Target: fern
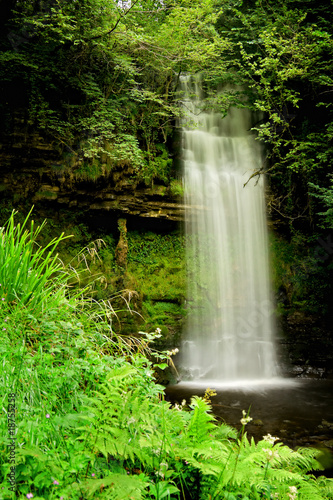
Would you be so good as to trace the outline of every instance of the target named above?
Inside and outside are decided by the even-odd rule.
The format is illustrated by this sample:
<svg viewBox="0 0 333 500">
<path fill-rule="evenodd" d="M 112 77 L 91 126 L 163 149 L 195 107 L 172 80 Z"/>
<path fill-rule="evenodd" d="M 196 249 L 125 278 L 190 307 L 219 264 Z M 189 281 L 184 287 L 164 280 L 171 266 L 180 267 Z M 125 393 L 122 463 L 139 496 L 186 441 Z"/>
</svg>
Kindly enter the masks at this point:
<svg viewBox="0 0 333 500">
<path fill-rule="evenodd" d="M 134 465 L 137 461 L 152 470 L 157 463 L 156 454 L 152 454 L 152 449 L 158 450 L 164 438 L 160 430 L 162 405 L 157 405 L 153 400 L 142 398 L 140 387 L 133 388 L 138 374 L 135 368 L 129 366 L 112 370 L 107 381 L 96 394 L 95 398 L 90 398 L 91 408 L 95 415 L 89 438 L 90 446 L 107 458 L 111 457 L 124 462 L 128 460 Z"/>
<path fill-rule="evenodd" d="M 216 487 L 216 493 L 226 490 L 232 490 L 236 487 L 241 488 L 245 483 L 254 491 L 261 492 L 270 491 L 277 494 L 279 498 L 289 499 L 290 487 L 294 486 L 297 490 L 297 500 L 317 500 L 330 497 L 323 496 L 323 483 L 329 492 L 333 481 L 326 479 L 322 482 L 307 474 L 309 470 L 320 467 L 314 456 L 319 452 L 309 449 L 302 449 L 294 451 L 280 443 L 273 446 L 266 441 L 260 441 L 257 445 L 252 438 L 250 442 L 245 435 L 239 445 L 238 451 L 235 447 L 223 469 Z M 254 498 L 250 493 L 250 498 Z"/>
<path fill-rule="evenodd" d="M 280 499 L 289 500 L 290 487 L 297 488 L 297 500 L 317 500 L 329 498 L 333 488 L 331 480 L 323 479 L 317 480 L 307 472 L 319 467 L 316 450 L 302 449 L 294 451 L 280 443 L 274 445 L 268 440 L 262 440 L 256 444 L 253 439 L 249 440 L 244 432 L 238 441 L 236 431 L 225 424 L 217 425 L 212 414 L 209 402 L 203 398 L 193 397 L 188 411 L 172 408 L 167 402 L 159 400 L 159 390 L 154 385 L 149 364 L 137 359 L 133 365 L 126 362 L 123 366 L 111 369 L 105 382 L 99 386 L 99 390 L 89 401 L 89 412 L 85 418 L 88 425 L 80 428 L 82 433 L 78 439 L 85 440 L 92 455 L 103 455 L 108 463 L 119 464 L 120 470 L 129 472 L 129 477 L 112 468 L 112 474 L 99 483 L 90 480 L 81 484 L 79 488 L 85 488 L 88 498 L 98 493 L 99 497 L 118 500 L 125 498 L 140 498 L 144 495 L 155 498 L 175 498 L 178 494 L 178 487 L 186 491 L 193 491 L 192 498 L 214 500 L 240 498 L 251 500 L 262 498 L 273 498 L 276 493 Z M 120 484 L 125 486 L 132 493 L 124 498 Z M 118 478 L 119 484 L 113 482 L 112 478 Z"/>
<path fill-rule="evenodd" d="M 113 473 L 102 479 L 87 480 L 79 484 L 74 484 L 72 488 L 84 494 L 83 498 L 92 498 L 98 491 L 98 498 L 110 500 L 126 500 L 124 499 L 140 500 L 146 498 L 145 493 L 148 486 L 147 478 L 136 476 L 129 476 L 125 474 Z"/>
<path fill-rule="evenodd" d="M 201 443 L 207 438 L 207 434 L 216 426 L 212 422 L 216 420 L 212 415 L 208 413 L 211 409 L 211 407 L 208 402 L 196 396 L 191 399 L 191 404 L 190 406 L 193 410 L 192 415 L 187 431 L 187 436 L 193 438 L 196 442 Z"/>
</svg>

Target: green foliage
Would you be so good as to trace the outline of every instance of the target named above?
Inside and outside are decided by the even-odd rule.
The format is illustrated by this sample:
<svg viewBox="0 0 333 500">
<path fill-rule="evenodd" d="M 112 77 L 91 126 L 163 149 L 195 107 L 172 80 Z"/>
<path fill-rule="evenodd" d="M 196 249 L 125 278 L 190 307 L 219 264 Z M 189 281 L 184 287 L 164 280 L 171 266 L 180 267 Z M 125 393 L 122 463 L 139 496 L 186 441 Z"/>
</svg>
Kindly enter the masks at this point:
<svg viewBox="0 0 333 500">
<path fill-rule="evenodd" d="M 284 2 L 232 2 L 228 0 L 182 0 L 163 3 L 151 0 L 144 2 L 137 0 L 130 5 L 102 0 L 86 0 L 80 3 L 60 0 L 56 2 L 26 3 L 17 0 L 7 7 L 2 24 L 3 30 L 0 36 L 1 115 L 3 119 L 3 130 L 12 130 L 12 117 L 17 107 L 17 93 L 22 94 L 20 106 L 28 110 L 29 124 L 37 127 L 58 145 L 59 151 L 70 157 L 69 167 L 79 177 L 95 180 L 110 173 L 113 168 L 127 168 L 135 185 L 139 182 L 168 184 L 176 174 L 172 159 L 174 125 L 182 112 L 177 88 L 179 74 L 183 71 L 203 74 L 207 105 L 224 114 L 231 105 L 252 108 L 256 113 L 254 129 L 265 146 L 266 160 L 256 174 L 269 171 L 272 190 L 271 205 L 276 215 L 288 220 L 294 229 L 302 216 L 312 224 L 317 224 L 315 198 L 308 199 L 308 182 L 329 190 L 328 172 L 332 163 L 332 24 L 332 6 L 326 2 L 288 0 Z M 182 191 L 174 182 L 170 191 L 180 195 Z"/>
<path fill-rule="evenodd" d="M 193 397 L 187 409 L 185 404 L 172 406 L 163 399 L 163 388 L 154 382 L 154 367 L 162 368 L 171 362 L 169 353 L 159 353 L 151 347 L 161 333 L 139 333 L 131 345 L 115 335 L 110 326 L 108 313 L 103 306 L 72 298 L 60 308 L 49 293 L 45 298 L 44 309 L 38 310 L 17 307 L 11 310 L 5 302 L 0 305 L 0 326 L 2 330 L 0 381 L 3 413 L 11 412 L 9 402 L 15 399 L 15 424 L 16 448 L 15 455 L 17 495 L 42 499 L 66 497 L 71 499 L 94 498 L 120 500 L 126 498 L 159 500 L 164 499 L 247 498 L 251 500 L 277 494 L 279 498 L 287 498 L 296 491 L 298 500 L 328 499 L 333 491 L 332 481 L 322 477 L 317 480 L 308 471 L 319 468 L 316 451 L 308 449 L 294 451 L 281 444 L 274 445 L 275 439 L 268 435 L 256 444 L 246 438 L 245 426 L 249 418 L 243 411 L 242 428 L 239 434 L 225 424 L 217 424 L 211 413 L 210 399 L 215 393 L 207 390 L 204 398 Z M 6 445 L 8 441 L 7 419 L 0 419 L 0 467 L 2 495 L 6 498 L 15 497 L 8 480 L 12 464 Z M 21 248 L 19 239 L 12 245 Z M 52 262 L 52 253 L 45 262 Z"/>
<path fill-rule="evenodd" d="M 184 186 L 182 182 L 176 179 L 173 179 L 170 183 L 170 191 L 172 196 L 178 196 L 183 198 L 184 194 Z"/>
<path fill-rule="evenodd" d="M 291 241 L 287 242 L 283 239 L 270 234 L 270 248 L 271 252 L 273 276 L 272 276 L 274 288 L 277 293 L 278 299 L 280 303 L 278 312 L 282 314 L 298 311 L 316 315 L 328 313 L 330 308 L 331 286 L 331 280 L 327 278 L 330 277 L 332 272 L 332 264 L 329 258 L 330 254 L 326 251 L 330 240 L 312 237 L 311 242 L 299 232 L 295 233 Z"/>
<path fill-rule="evenodd" d="M 147 153 L 148 160 L 146 167 L 143 168 L 141 175 L 144 181 L 147 185 L 151 184 L 156 177 L 168 184 L 172 163 L 172 159 L 168 157 L 168 152 L 163 144 L 156 144 L 154 150 L 155 148 L 155 154 L 150 153 L 152 152 Z M 156 154 L 159 152 L 161 154 Z"/>
<path fill-rule="evenodd" d="M 44 225 L 34 228 L 33 220 L 29 229 L 25 229 L 30 213 L 22 224 L 14 224 L 14 211 L 4 227 L 0 229 L 0 276 L 2 301 L 12 308 L 17 306 L 26 308 L 33 313 L 41 312 L 46 305 L 59 306 L 66 303 L 65 297 L 66 285 L 68 277 L 64 271 L 55 251 L 60 242 L 66 238 L 62 235 L 53 239 L 45 248 L 38 248 L 36 240 Z"/>
<path fill-rule="evenodd" d="M 182 70 L 197 70 L 215 64 L 225 46 L 212 26 L 217 16 L 212 0 L 201 2 L 172 2 L 166 6 L 154 1 L 144 2 L 135 1 L 130 7 L 104 0 L 88 0 L 79 4 L 62 0 L 53 3 L 29 5 L 19 1 L 4 20 L 4 30 L 0 40 L 0 73 L 4 98 L 0 103 L 6 119 L 16 105 L 12 90 L 14 81 L 21 88 L 24 106 L 29 109 L 29 121 L 58 143 L 64 153 L 69 152 L 74 156 L 77 174 L 92 178 L 102 174 L 102 168 L 95 170 L 96 160 L 110 169 L 115 165 L 129 167 L 142 180 L 148 184 L 156 178 L 166 183 L 169 179 L 172 161 L 164 145 L 172 134 L 174 117 L 179 114 L 176 94 L 177 80 L 174 76 Z"/>
<path fill-rule="evenodd" d="M 321 187 L 310 182 L 309 185 L 312 190 L 311 195 L 321 200 L 323 204 L 327 210 L 324 212 L 319 212 L 318 215 L 322 216 L 323 223 L 323 227 L 333 228 L 333 186 L 326 188 Z M 333 179 L 330 178 L 331 184 L 333 183 Z"/>
<path fill-rule="evenodd" d="M 128 272 L 134 276 L 139 290 L 145 300 L 162 300 L 181 303 L 185 294 L 186 282 L 184 264 L 184 245 L 183 236 L 179 235 L 158 235 L 151 233 L 144 235 L 129 233 Z M 149 280 L 147 280 L 147 272 L 149 275 Z"/>
<path fill-rule="evenodd" d="M 266 6 L 260 3 L 254 8 L 250 8 L 238 13 L 240 23 L 237 43 L 240 51 L 239 75 L 243 75 L 244 81 L 255 92 L 251 97 L 253 108 L 263 113 L 255 128 L 259 137 L 266 145 L 267 162 L 260 171 L 268 170 L 272 175 L 272 185 L 275 196 L 272 201 L 273 207 L 285 217 L 290 217 L 290 224 L 295 227 L 294 221 L 305 213 L 304 207 L 307 203 L 307 184 L 309 180 L 317 184 L 327 185 L 326 173 L 332 162 L 332 108 L 329 95 L 332 91 L 332 57 L 333 45 L 331 28 L 324 19 L 326 15 L 331 16 L 331 10 L 323 6 L 318 9 L 313 2 L 308 2 L 307 8 L 292 1 L 279 5 L 268 2 Z M 299 192 L 296 188 L 295 183 L 304 185 L 301 203 Z M 279 196 L 285 198 L 282 206 Z"/>
</svg>

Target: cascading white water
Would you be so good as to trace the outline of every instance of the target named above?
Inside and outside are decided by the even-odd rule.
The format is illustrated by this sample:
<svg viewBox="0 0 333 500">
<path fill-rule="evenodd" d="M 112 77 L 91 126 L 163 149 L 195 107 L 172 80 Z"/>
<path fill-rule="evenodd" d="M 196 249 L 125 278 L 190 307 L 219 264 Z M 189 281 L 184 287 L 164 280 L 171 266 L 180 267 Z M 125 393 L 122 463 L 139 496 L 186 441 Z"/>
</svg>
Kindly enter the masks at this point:
<svg viewBox="0 0 333 500">
<path fill-rule="evenodd" d="M 262 159 L 259 145 L 249 131 L 251 124 L 251 113 L 244 109 L 231 108 L 223 120 L 220 114 L 200 110 L 201 96 L 199 80 L 184 75 L 181 79 L 184 106 L 188 111 L 182 130 L 182 151 L 185 187 L 187 257 L 188 269 L 188 291 L 187 304 L 190 312 L 181 352 L 181 369 L 185 378 L 215 382 L 267 380 L 277 375 L 273 334 L 272 303 L 270 294 L 267 231 L 264 198 L 264 184 L 262 176 L 253 178 L 244 186 L 254 171 L 259 169 Z"/>
</svg>

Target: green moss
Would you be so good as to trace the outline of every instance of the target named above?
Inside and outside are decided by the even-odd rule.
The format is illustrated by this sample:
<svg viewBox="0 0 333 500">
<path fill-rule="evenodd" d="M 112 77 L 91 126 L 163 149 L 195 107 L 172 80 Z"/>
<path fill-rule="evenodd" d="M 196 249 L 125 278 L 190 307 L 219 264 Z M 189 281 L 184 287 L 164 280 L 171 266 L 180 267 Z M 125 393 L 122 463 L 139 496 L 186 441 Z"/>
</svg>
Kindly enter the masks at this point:
<svg viewBox="0 0 333 500">
<path fill-rule="evenodd" d="M 50 200 L 52 199 L 56 199 L 57 197 L 57 193 L 55 192 L 44 190 L 46 191 L 38 191 L 35 195 L 35 196 L 37 199 L 41 199 L 45 198 Z"/>
<path fill-rule="evenodd" d="M 103 169 L 101 163 L 97 160 L 99 159 L 95 159 L 91 161 L 86 160 L 82 163 L 75 173 L 78 178 L 87 180 L 91 180 L 95 181 L 96 180 L 103 175 Z"/>
<path fill-rule="evenodd" d="M 323 249 L 313 235 L 310 240 L 300 233 L 295 233 L 289 242 L 284 239 L 273 234 L 270 235 L 270 243 L 272 270 L 272 280 L 274 288 L 278 301 L 278 310 L 282 315 L 291 311 L 299 311 L 307 314 L 311 314 L 323 316 L 329 312 L 329 302 L 332 295 L 332 280 L 328 278 L 333 275 L 333 263 L 328 259 L 324 259 L 322 253 Z"/>
<path fill-rule="evenodd" d="M 183 197 L 184 195 L 184 185 L 182 181 L 177 179 L 173 179 L 170 183 L 170 192 L 172 196 L 179 197 Z"/>
</svg>

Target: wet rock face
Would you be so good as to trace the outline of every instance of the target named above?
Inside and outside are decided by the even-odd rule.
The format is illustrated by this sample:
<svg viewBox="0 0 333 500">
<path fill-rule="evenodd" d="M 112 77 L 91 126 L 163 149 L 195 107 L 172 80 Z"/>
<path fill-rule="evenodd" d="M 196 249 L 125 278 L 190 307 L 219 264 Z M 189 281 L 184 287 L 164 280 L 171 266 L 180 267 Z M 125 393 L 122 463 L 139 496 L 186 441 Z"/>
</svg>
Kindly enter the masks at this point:
<svg viewBox="0 0 333 500">
<path fill-rule="evenodd" d="M 284 370 L 288 376 L 299 378 L 326 379 L 326 378 L 333 379 L 333 339 L 331 326 L 321 318 L 317 318 L 313 316 L 300 312 L 294 312 L 281 319 L 280 325 L 280 329 L 283 333 L 279 339 L 280 344 L 287 357 L 284 364 Z"/>
<path fill-rule="evenodd" d="M 131 215 L 146 218 L 154 218 L 180 222 L 184 217 L 184 207 L 180 199 L 172 195 L 168 187 L 160 185 L 149 187 L 139 183 L 136 179 L 132 168 L 128 165 L 119 166 L 108 169 L 103 157 L 99 166 L 99 173 L 93 177 L 89 169 L 74 151 L 60 151 L 59 146 L 29 128 L 18 112 L 13 121 L 14 125 L 11 132 L 0 138 L 0 192 L 10 198 L 18 200 L 25 200 L 35 205 L 37 210 L 39 205 L 56 209 L 63 208 L 77 208 L 86 212 L 117 212 L 117 214 Z"/>
</svg>

